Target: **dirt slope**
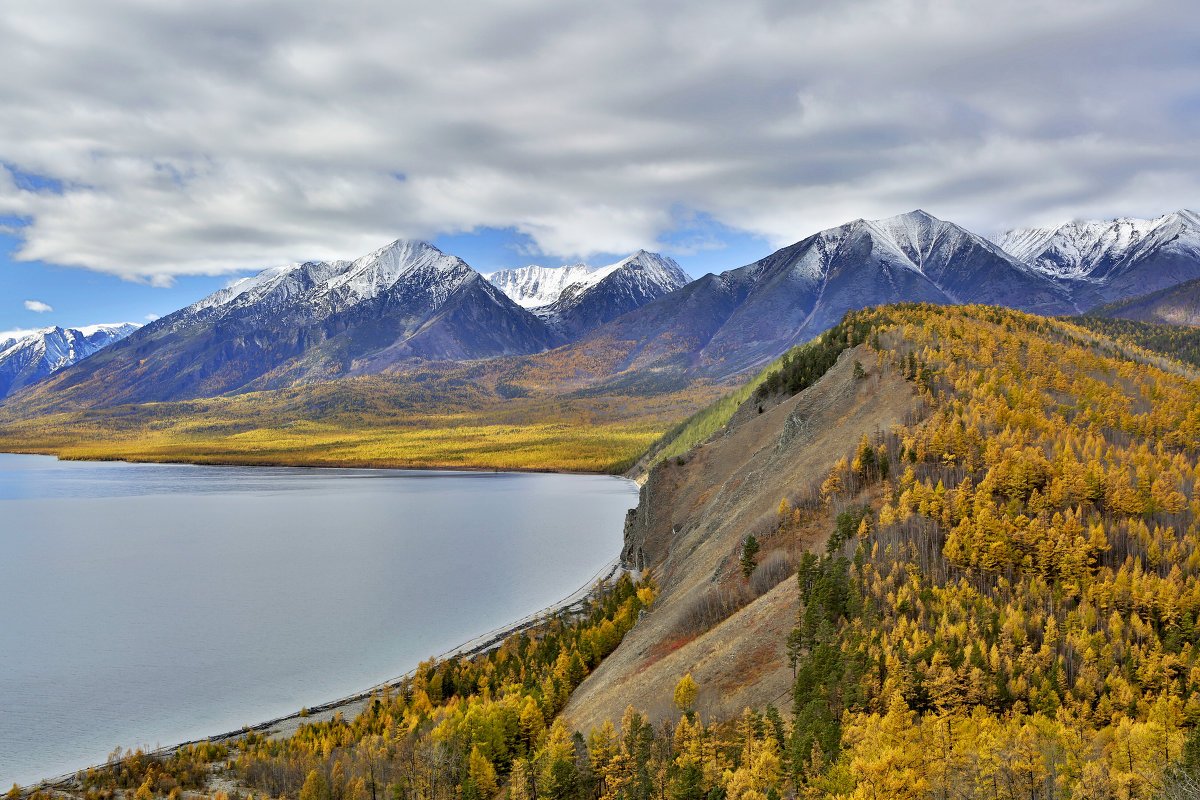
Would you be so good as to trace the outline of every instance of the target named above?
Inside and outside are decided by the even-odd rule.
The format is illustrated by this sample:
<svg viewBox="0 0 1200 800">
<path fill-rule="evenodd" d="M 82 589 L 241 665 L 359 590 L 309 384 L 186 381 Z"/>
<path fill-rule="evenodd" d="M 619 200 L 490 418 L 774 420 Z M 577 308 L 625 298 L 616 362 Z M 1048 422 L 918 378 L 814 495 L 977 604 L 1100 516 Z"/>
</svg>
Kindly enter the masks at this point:
<svg viewBox="0 0 1200 800">
<path fill-rule="evenodd" d="M 700 687 L 696 709 L 707 719 L 736 715 L 745 707 L 774 703 L 785 713 L 790 706 L 791 673 L 784 646 L 797 612 L 797 591 L 794 580 L 787 579 L 715 627 L 694 638 L 687 632 L 690 609 L 715 587 L 730 587 L 741 581 L 737 561 L 744 535 L 752 531 L 760 537 L 774 519 L 780 498 L 821 482 L 839 457 L 851 455 L 862 434 L 891 429 L 916 413 L 919 403 L 909 384 L 886 368 L 881 372 L 873 357 L 859 348 L 843 353 L 837 364 L 813 387 L 759 412 L 753 399 L 737 413 L 723 432 L 689 453 L 682 464 L 672 459 L 654 468 L 643 487 L 639 504 L 627 521 L 624 559 L 630 566 L 652 568 L 659 582 L 660 598 L 619 647 L 575 692 L 564 714 L 569 726 L 585 731 L 609 718 L 616 723 L 629 703 L 658 720 L 675 718 L 672 691 L 681 675 L 690 671 Z M 823 545 L 831 526 L 820 523 L 799 542 L 763 541 L 763 554 L 777 548 L 796 553 Z M 866 376 L 856 380 L 852 374 L 855 359 L 866 369 Z"/>
</svg>

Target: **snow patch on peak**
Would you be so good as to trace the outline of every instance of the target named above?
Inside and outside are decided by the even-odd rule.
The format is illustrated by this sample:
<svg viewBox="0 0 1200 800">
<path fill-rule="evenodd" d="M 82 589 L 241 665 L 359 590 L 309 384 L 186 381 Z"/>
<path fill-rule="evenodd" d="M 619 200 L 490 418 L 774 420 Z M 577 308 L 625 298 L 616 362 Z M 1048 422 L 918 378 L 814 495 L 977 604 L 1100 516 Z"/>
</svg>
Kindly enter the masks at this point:
<svg viewBox="0 0 1200 800">
<path fill-rule="evenodd" d="M 643 248 L 614 264 L 601 268 L 603 270 L 614 271 L 627 267 L 635 267 L 643 269 L 654 270 L 664 274 L 673 273 L 677 271 L 682 272 L 680 265 L 672 258 L 648 251 Z"/>
<path fill-rule="evenodd" d="M 142 326 L 138 323 L 126 322 L 120 322 L 118 323 L 100 323 L 74 328 L 86 337 L 90 337 L 100 333 L 111 335 L 127 335 Z"/>
</svg>

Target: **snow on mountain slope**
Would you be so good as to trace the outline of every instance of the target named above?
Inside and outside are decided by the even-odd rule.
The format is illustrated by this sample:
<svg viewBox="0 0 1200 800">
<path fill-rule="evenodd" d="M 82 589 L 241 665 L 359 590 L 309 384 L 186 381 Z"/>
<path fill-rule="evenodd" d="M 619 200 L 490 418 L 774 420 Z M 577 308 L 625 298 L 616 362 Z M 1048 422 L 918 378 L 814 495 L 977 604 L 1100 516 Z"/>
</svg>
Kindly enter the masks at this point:
<svg viewBox="0 0 1200 800">
<path fill-rule="evenodd" d="M 345 269 L 351 261 L 295 263 L 266 269 L 252 276 L 237 280 L 225 288 L 202 299 L 184 310 L 194 314 L 210 309 L 234 306 L 242 307 L 272 302 L 276 304 L 285 302 L 312 288 L 325 282 Z"/>
<path fill-rule="evenodd" d="M 385 371 L 402 362 L 467 360 L 539 352 L 563 343 L 562 337 L 539 318 L 516 304 L 463 261 L 424 242 L 399 240 L 353 261 L 312 262 L 268 268 L 146 326 L 123 344 L 46 383 L 40 390 L 56 396 L 55 402 L 91 406 L 129 402 L 163 401 L 216 395 L 231 391 L 286 387 L 302 382 Z"/>
<path fill-rule="evenodd" d="M 597 283 L 617 268 L 616 264 L 605 267 L 594 267 L 581 263 L 573 265 L 565 265 L 557 268 L 534 265 L 502 270 L 483 275 L 511 299 L 523 307 L 530 309 L 548 305 L 559 299 L 567 288 L 572 286 L 587 287 Z"/>
<path fill-rule="evenodd" d="M 1122 218 L 1111 220 L 1074 221 L 1055 226 L 1010 230 L 996 239 L 997 244 L 1012 255 L 1052 278 L 1101 284 L 1108 283 L 1140 261 L 1162 251 L 1200 261 L 1200 215 L 1188 210 L 1182 210 L 1153 219 Z"/>
<path fill-rule="evenodd" d="M 107 346 L 123 339 L 140 327 L 133 323 L 94 324 L 93 325 L 73 328 L 50 327 L 0 342 L 0 399 L 18 388 L 30 385 L 82 360 Z"/>
<path fill-rule="evenodd" d="M 806 341 L 837 323 L 848 310 L 899 302 L 980 303 L 1013 307 L 1045 314 L 1073 313 L 1077 310 L 1062 287 L 980 237 L 958 226 L 918 210 L 881 220 L 857 220 L 819 232 L 748 265 L 694 281 L 685 288 L 659 298 L 595 331 L 578 345 L 583 349 L 629 348 L 622 357 L 623 368 L 659 370 L 682 368 L 720 378 L 764 365 L 792 345 Z"/>
<path fill-rule="evenodd" d="M 690 278 L 673 259 L 640 249 L 619 262 L 590 271 L 585 280 L 566 285 L 552 303 L 530 309 L 567 340 L 573 340 L 620 316 L 681 288 L 690 282 Z"/>
<path fill-rule="evenodd" d="M 314 262 L 298 263 L 269 268 L 253 276 L 242 279 L 184 309 L 190 317 L 208 311 L 207 317 L 227 315 L 236 309 L 258 307 L 264 310 L 277 310 L 287 306 L 292 312 L 305 311 L 310 318 L 320 319 L 376 297 L 402 282 L 420 285 L 426 289 L 434 305 L 442 305 L 453 290 L 475 272 L 458 257 L 446 254 L 426 242 L 398 240 L 353 261 Z"/>
<path fill-rule="evenodd" d="M 623 274 L 630 276 L 629 286 L 638 287 L 647 292 L 662 289 L 670 291 L 680 288 L 691 280 L 674 259 L 642 249 L 615 264 L 604 267 L 600 271 L 606 273 L 603 279 L 597 281 L 598 284 L 608 279 L 610 275 Z"/>
<path fill-rule="evenodd" d="M 819 233 L 800 243 L 790 270 L 793 278 L 813 286 L 824 285 L 844 271 L 860 272 L 872 263 L 894 270 L 910 271 L 925 279 L 951 302 L 990 302 L 1033 310 L 1048 308 L 1058 311 L 1069 310 L 1069 303 L 1065 294 L 1048 278 L 991 242 L 953 223 L 939 219 L 918 209 L 904 214 L 877 220 L 860 219 Z M 765 259 L 745 270 L 762 272 L 770 262 Z M 868 252 L 870 257 L 865 264 L 863 257 Z"/>
<path fill-rule="evenodd" d="M 488 273 L 483 275 L 518 304 L 530 309 L 545 309 L 550 314 L 549 306 L 568 298 L 578 298 L 616 273 L 621 272 L 631 275 L 627 290 L 657 296 L 679 288 L 691 280 L 674 260 L 642 249 L 614 264 L 596 267 L 582 263 L 554 268 L 534 265 Z"/>
<path fill-rule="evenodd" d="M 427 242 L 399 240 L 358 259 L 327 281 L 315 296 L 330 304 L 331 310 L 341 310 L 377 296 L 403 281 L 417 283 L 429 291 L 434 305 L 440 306 L 454 289 L 476 273 L 460 258 L 444 253 Z"/>
</svg>

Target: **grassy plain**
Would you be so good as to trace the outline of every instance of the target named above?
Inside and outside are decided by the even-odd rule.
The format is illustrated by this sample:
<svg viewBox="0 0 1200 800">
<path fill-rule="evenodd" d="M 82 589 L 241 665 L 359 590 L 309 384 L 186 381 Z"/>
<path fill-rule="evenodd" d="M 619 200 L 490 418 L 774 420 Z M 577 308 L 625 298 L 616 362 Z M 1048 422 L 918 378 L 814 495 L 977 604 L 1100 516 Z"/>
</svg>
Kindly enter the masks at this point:
<svg viewBox="0 0 1200 800">
<path fill-rule="evenodd" d="M 677 422 L 721 393 L 720 387 L 701 387 L 655 396 L 526 397 L 503 399 L 468 389 L 436 393 L 400 379 L 372 377 L 202 400 L 134 405 L 23 417 L 0 417 L 0 451 L 53 454 L 68 459 L 227 464 L 481 469 L 621 472 Z"/>
</svg>

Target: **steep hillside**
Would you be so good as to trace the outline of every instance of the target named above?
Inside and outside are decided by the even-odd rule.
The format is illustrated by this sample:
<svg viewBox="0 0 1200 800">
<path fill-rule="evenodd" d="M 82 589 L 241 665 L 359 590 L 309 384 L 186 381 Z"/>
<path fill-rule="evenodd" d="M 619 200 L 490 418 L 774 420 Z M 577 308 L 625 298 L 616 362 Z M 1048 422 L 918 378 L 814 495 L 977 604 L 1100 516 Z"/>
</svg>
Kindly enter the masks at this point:
<svg viewBox="0 0 1200 800">
<path fill-rule="evenodd" d="M 656 721 L 676 718 L 671 691 L 683 673 L 691 673 L 701 689 L 695 707 L 706 719 L 737 717 L 744 707 L 764 708 L 771 703 L 787 708 L 792 678 L 785 648 L 798 600 L 795 581 L 785 580 L 698 636 L 703 621 L 694 618 L 734 603 L 744 584 L 736 560 L 746 533 L 762 533 L 774 521 L 780 498 L 826 474 L 844 453 L 852 451 L 863 433 L 892 429 L 910 419 L 921 405 L 917 391 L 892 368 L 876 366 L 874 356 L 861 348 L 849 349 L 814 387 L 792 398 L 768 400 L 761 415 L 757 398 L 748 400 L 747 411 L 718 434 L 683 457 L 665 460 L 650 473 L 641 492 L 641 502 L 627 523 L 624 558 L 631 566 L 652 568 L 661 592 L 655 610 L 629 634 L 626 642 L 577 691 L 564 713 L 569 724 L 584 731 L 609 719 L 616 723 L 629 703 Z M 816 524 L 786 541 L 773 541 L 793 562 L 802 551 L 822 546 L 828 531 Z M 856 378 L 854 363 L 870 367 Z"/>
</svg>

